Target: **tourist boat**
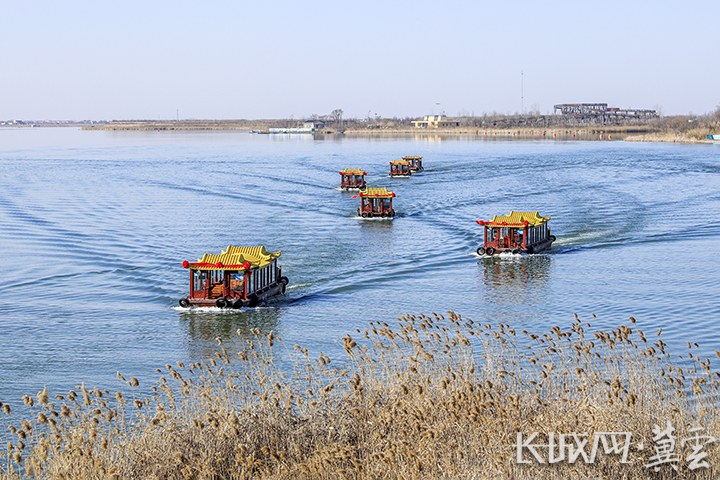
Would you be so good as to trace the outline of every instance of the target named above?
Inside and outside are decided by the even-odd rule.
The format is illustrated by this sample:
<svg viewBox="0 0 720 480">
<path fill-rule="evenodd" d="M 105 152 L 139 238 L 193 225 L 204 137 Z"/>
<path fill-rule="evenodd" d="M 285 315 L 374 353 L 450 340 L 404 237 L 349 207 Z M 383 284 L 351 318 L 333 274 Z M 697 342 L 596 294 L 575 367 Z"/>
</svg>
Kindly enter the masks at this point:
<svg viewBox="0 0 720 480">
<path fill-rule="evenodd" d="M 346 169 L 338 173 L 341 175 L 341 189 L 343 190 L 360 189 L 365 187 L 365 178 L 366 172 L 361 169 L 346 168 Z"/>
<path fill-rule="evenodd" d="M 264 246 L 253 247 L 230 246 L 219 254 L 205 254 L 195 264 L 184 260 L 183 267 L 190 270 L 190 293 L 188 297 L 180 299 L 179 303 L 181 307 L 198 306 L 212 306 L 223 308 L 255 307 L 259 302 L 284 292 L 289 278 L 282 276 L 281 267 L 276 263 L 281 252 L 272 253 L 267 251 Z"/>
<path fill-rule="evenodd" d="M 351 198 L 361 198 L 361 206 L 358 210 L 358 215 L 364 218 L 371 217 L 394 217 L 395 215 L 392 204 L 392 200 L 395 194 L 384 187 L 379 187 L 371 188 L 369 187 L 361 191 L 356 195 Z"/>
<path fill-rule="evenodd" d="M 405 156 L 401 159 L 411 162 L 409 168 L 411 172 L 419 172 L 424 170 L 422 163 L 423 156 Z"/>
<path fill-rule="evenodd" d="M 410 169 L 410 162 L 404 159 L 400 159 L 389 162 L 390 166 L 390 177 L 409 177 L 412 172 Z"/>
<path fill-rule="evenodd" d="M 476 250 L 479 255 L 493 255 L 497 253 L 525 253 L 532 254 L 550 248 L 556 237 L 550 234 L 548 223 L 550 216 L 544 217 L 540 216 L 538 212 L 518 212 L 512 211 L 508 216 L 495 216 L 491 221 L 475 221 L 484 228 L 484 244 Z"/>
</svg>

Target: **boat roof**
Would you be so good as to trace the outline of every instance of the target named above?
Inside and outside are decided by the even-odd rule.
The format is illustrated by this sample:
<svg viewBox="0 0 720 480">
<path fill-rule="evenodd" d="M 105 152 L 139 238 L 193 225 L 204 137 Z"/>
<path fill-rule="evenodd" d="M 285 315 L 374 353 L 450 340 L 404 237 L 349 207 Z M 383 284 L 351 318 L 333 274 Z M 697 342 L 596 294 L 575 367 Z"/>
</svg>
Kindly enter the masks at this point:
<svg viewBox="0 0 720 480">
<path fill-rule="evenodd" d="M 361 169 L 357 168 L 346 168 L 346 169 L 338 173 L 341 175 L 366 175 L 366 172 Z"/>
<path fill-rule="evenodd" d="M 277 258 L 281 255 L 280 251 L 272 253 L 266 250 L 264 246 L 247 247 L 241 246 L 230 246 L 219 254 L 205 254 L 195 263 L 183 263 L 184 268 L 191 268 L 195 270 L 237 270 L 244 269 L 248 263 L 251 268 L 256 268 L 263 267 L 271 263 L 273 259 Z"/>
<path fill-rule="evenodd" d="M 402 158 L 405 160 L 420 160 L 424 157 L 420 156 L 403 156 Z"/>
<path fill-rule="evenodd" d="M 385 187 L 368 187 L 364 190 L 359 191 L 358 195 L 351 197 L 354 198 L 362 197 L 375 198 L 391 198 L 396 196 L 392 191 L 388 191 Z"/>
<path fill-rule="evenodd" d="M 477 221 L 478 224 L 492 227 L 515 226 L 525 226 L 525 222 L 531 226 L 538 226 L 550 220 L 551 216 L 544 217 L 539 215 L 539 212 L 521 212 L 511 211 L 509 215 L 503 216 L 495 215 L 491 221 Z"/>
<path fill-rule="evenodd" d="M 392 165 L 408 165 L 411 163 L 407 160 L 401 159 L 397 159 L 390 162 L 388 162 Z"/>
</svg>

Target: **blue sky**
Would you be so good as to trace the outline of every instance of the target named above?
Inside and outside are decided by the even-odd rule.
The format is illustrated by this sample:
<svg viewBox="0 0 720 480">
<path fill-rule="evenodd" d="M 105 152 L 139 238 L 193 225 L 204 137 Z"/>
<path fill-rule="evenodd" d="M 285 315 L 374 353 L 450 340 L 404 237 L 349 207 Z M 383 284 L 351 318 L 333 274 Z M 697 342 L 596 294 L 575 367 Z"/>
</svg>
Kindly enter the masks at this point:
<svg viewBox="0 0 720 480">
<path fill-rule="evenodd" d="M 556 103 L 603 102 L 619 108 L 661 108 L 664 115 L 711 112 L 720 104 L 720 1 L 514 1 L 324 1 L 130 1 L 117 2 L 40 0 L 31 2 L 0 0 L 0 119 L 161 119 L 188 118 L 301 118 L 343 108 L 346 117 L 384 116 L 414 117 L 432 113 L 511 113 L 536 108 L 547 114 Z"/>
</svg>

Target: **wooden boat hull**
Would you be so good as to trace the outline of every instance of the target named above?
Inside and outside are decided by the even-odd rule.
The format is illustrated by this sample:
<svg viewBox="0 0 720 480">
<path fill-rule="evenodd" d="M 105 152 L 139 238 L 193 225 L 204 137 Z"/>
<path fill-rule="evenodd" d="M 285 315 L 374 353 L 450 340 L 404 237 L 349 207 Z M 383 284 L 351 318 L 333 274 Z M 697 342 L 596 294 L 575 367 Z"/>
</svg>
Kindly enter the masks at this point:
<svg viewBox="0 0 720 480">
<path fill-rule="evenodd" d="M 556 239 L 556 237 L 551 235 L 548 239 L 529 246 L 524 249 L 519 247 L 515 248 L 497 249 L 493 247 L 479 247 L 477 250 L 478 255 L 485 255 L 489 256 L 498 255 L 502 253 L 521 254 L 523 253 L 528 254 L 534 254 L 551 248 L 552 244 Z"/>
<path fill-rule="evenodd" d="M 358 208 L 358 216 L 364 218 L 391 218 L 395 216 L 395 211 L 391 210 L 387 212 L 362 212 Z"/>
<path fill-rule="evenodd" d="M 238 309 L 244 307 L 252 308 L 256 306 L 260 303 L 274 296 L 284 293 L 288 282 L 287 277 L 283 277 L 278 281 L 273 283 L 260 290 L 254 292 L 246 299 L 231 296 L 215 298 L 206 298 L 188 297 L 180 300 L 180 305 L 184 307 L 189 307 L 193 306 L 200 307 L 212 307 Z"/>
</svg>

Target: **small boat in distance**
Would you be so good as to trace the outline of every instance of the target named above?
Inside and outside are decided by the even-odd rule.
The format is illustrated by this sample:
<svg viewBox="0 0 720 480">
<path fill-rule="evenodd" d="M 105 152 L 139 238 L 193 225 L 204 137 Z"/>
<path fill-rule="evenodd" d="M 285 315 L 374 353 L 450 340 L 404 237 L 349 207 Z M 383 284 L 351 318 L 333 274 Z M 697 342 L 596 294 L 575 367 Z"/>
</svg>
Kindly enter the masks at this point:
<svg viewBox="0 0 720 480">
<path fill-rule="evenodd" d="M 411 162 L 409 168 L 411 172 L 419 172 L 424 170 L 422 163 L 423 156 L 405 156 L 401 159 Z"/>
<path fill-rule="evenodd" d="M 346 169 L 338 173 L 341 175 L 341 189 L 344 190 L 360 189 L 365 187 L 365 178 L 366 172 L 361 169 L 346 168 Z"/>
<path fill-rule="evenodd" d="M 389 162 L 390 166 L 390 171 L 389 175 L 392 177 L 410 177 L 412 172 L 410 169 L 410 162 L 407 160 L 400 159 Z"/>
<path fill-rule="evenodd" d="M 525 253 L 532 254 L 550 248 L 556 237 L 550 234 L 548 223 L 550 216 L 544 217 L 540 216 L 538 212 L 518 212 L 512 211 L 508 216 L 495 216 L 489 221 L 479 220 L 475 222 L 484 227 L 484 244 L 476 250 L 478 254 L 491 256 L 497 253 Z"/>
<path fill-rule="evenodd" d="M 264 246 L 254 247 L 230 246 L 219 254 L 204 254 L 195 264 L 184 260 L 183 267 L 190 270 L 190 293 L 188 297 L 180 299 L 179 303 L 181 307 L 200 306 L 211 306 L 238 309 L 242 307 L 254 307 L 261 301 L 284 292 L 289 280 L 282 275 L 281 267 L 277 263 L 277 258 L 281 255 L 280 251 L 273 253 L 266 250 Z"/>
<path fill-rule="evenodd" d="M 395 194 L 384 187 L 369 188 L 369 187 L 361 191 L 356 195 L 351 198 L 361 198 L 361 206 L 358 210 L 358 215 L 364 218 L 373 217 L 391 218 L 395 216 L 395 212 L 392 205 L 392 200 Z"/>
</svg>

